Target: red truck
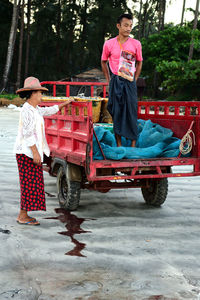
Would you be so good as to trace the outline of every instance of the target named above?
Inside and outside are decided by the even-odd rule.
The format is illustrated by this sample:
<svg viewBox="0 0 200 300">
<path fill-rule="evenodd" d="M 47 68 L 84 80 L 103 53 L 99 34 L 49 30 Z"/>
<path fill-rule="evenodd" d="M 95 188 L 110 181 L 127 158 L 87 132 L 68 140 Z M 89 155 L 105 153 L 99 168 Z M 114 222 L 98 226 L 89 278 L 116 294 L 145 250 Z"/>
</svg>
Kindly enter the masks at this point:
<svg viewBox="0 0 200 300">
<path fill-rule="evenodd" d="M 93 126 L 92 115 L 92 102 L 78 102 L 74 101 L 67 106 L 63 111 L 51 116 L 45 117 L 45 123 L 46 137 L 51 151 L 50 156 L 46 161 L 44 166 L 44 170 L 48 171 L 50 175 L 57 176 L 57 193 L 60 206 L 71 211 L 77 209 L 80 199 L 81 189 L 86 189 L 95 190 L 105 193 L 112 189 L 133 188 L 141 188 L 142 194 L 145 201 L 148 205 L 160 207 L 166 199 L 168 190 L 168 177 L 200 176 L 200 139 L 198 139 L 200 132 L 200 102 L 192 102 L 142 101 L 138 102 L 138 118 L 146 120 L 150 119 L 153 122 L 170 129 L 174 132 L 174 136 L 182 139 L 188 129 L 192 129 L 194 136 L 191 157 L 180 157 L 166 158 L 134 159 L 110 160 L 105 159 L 99 160 L 93 160 L 93 136 L 95 133 Z M 79 85 L 86 85 L 91 87 L 91 96 L 93 96 L 95 86 L 102 86 L 104 97 L 106 90 L 106 83 L 54 82 L 43 82 L 42 85 L 53 85 L 53 96 L 56 96 L 56 85 L 66 85 L 66 96 L 70 96 L 70 86 L 74 84 Z M 182 166 L 185 165 L 190 165 L 192 170 L 180 172 L 180 168 L 178 171 L 172 170 L 172 166 Z M 56 104 L 52 100 L 41 104 L 50 106 Z"/>
</svg>

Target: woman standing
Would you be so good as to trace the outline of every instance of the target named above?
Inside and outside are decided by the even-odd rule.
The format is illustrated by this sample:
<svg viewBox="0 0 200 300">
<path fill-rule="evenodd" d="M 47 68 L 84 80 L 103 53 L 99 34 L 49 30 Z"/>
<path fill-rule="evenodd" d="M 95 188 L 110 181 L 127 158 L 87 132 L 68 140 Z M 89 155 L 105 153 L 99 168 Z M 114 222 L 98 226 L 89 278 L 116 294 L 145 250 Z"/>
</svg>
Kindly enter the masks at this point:
<svg viewBox="0 0 200 300">
<path fill-rule="evenodd" d="M 49 156 L 50 152 L 45 136 L 44 123 L 43 116 L 56 114 L 58 111 L 71 102 L 72 101 L 67 101 L 59 105 L 55 105 L 50 107 L 41 107 L 37 106 L 41 103 L 42 97 L 42 91 L 48 91 L 48 88 L 42 87 L 38 79 L 34 77 L 28 77 L 24 82 L 24 87 L 15 91 L 22 98 L 26 98 L 26 101 L 21 110 L 17 137 L 14 149 L 16 156 L 18 166 L 21 194 L 21 202 L 20 211 L 17 220 L 18 224 L 31 225 L 41 225 L 36 219 L 29 216 L 27 212 L 31 211 L 46 210 L 44 186 L 42 163 L 44 155 Z"/>
</svg>

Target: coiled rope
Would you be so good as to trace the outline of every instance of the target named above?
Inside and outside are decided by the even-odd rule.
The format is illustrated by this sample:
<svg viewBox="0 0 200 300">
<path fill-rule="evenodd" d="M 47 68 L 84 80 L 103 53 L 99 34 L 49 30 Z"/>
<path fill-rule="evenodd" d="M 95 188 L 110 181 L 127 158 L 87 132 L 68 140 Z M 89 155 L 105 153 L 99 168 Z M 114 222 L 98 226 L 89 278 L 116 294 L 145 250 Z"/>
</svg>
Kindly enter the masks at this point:
<svg viewBox="0 0 200 300">
<path fill-rule="evenodd" d="M 195 146 L 195 135 L 194 133 L 190 128 L 185 135 L 183 137 L 180 144 L 179 149 L 182 155 L 185 155 L 189 153 L 192 149 L 193 142 Z"/>
</svg>

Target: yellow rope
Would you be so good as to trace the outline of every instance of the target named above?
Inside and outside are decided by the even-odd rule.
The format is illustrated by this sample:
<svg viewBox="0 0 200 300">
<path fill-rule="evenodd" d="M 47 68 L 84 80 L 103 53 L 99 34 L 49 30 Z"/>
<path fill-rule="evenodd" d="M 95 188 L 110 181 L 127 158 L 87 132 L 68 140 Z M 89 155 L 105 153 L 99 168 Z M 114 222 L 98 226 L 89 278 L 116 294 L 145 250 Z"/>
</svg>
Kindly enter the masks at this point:
<svg viewBox="0 0 200 300">
<path fill-rule="evenodd" d="M 193 135 L 194 143 L 195 146 L 195 135 L 194 133 L 190 128 L 185 135 L 183 137 L 180 144 L 179 149 L 181 153 L 181 154 L 185 155 L 189 153 L 192 149 L 192 143 L 193 145 L 192 136 L 190 135 L 191 133 Z"/>
</svg>

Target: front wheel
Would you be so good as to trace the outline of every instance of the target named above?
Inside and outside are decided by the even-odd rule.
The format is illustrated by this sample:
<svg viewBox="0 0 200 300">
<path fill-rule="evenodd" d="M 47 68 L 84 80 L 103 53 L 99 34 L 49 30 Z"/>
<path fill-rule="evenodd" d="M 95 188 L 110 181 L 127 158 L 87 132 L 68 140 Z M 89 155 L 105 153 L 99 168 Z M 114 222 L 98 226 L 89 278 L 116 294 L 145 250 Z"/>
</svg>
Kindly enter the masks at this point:
<svg viewBox="0 0 200 300">
<path fill-rule="evenodd" d="M 66 177 L 66 173 L 62 166 L 60 168 L 57 175 L 57 194 L 60 206 L 61 207 L 68 210 L 73 211 L 71 210 L 76 210 L 78 207 L 80 199 L 80 182 L 70 180 Z"/>
<path fill-rule="evenodd" d="M 162 178 L 164 179 L 149 179 L 150 183 L 149 187 L 145 188 L 146 187 L 142 187 L 141 189 L 143 197 L 147 205 L 149 205 L 157 207 L 161 206 L 165 201 L 167 197 L 168 189 L 168 179 L 166 178 Z"/>
</svg>

